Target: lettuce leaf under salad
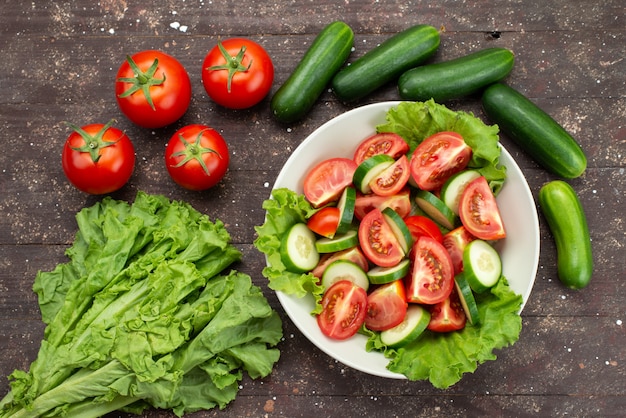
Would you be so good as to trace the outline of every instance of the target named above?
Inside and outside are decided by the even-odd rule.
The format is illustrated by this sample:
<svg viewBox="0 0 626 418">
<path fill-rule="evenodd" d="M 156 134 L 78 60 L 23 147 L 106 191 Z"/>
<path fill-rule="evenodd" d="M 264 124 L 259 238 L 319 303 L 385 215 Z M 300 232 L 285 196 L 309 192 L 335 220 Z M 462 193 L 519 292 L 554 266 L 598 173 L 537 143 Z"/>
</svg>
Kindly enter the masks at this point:
<svg viewBox="0 0 626 418">
<path fill-rule="evenodd" d="M 494 351 L 512 344 L 518 339 L 521 331 L 521 319 L 519 312 L 523 297 L 514 293 L 508 285 L 506 278 L 502 278 L 490 291 L 475 296 L 479 309 L 480 325 L 467 324 L 463 330 L 444 334 L 426 331 L 413 343 L 399 349 L 391 349 L 381 342 L 379 333 L 362 330 L 368 337 L 365 349 L 369 351 L 378 351 L 390 360 L 387 367 L 390 371 L 405 375 L 409 380 L 428 380 L 437 388 L 447 388 L 458 382 L 464 373 L 474 371 L 480 363 L 496 358 Z M 453 131 L 461 134 L 473 150 L 473 156 L 469 166 L 480 171 L 487 179 L 494 193 L 498 193 L 506 179 L 506 167 L 499 165 L 500 151 L 498 127 L 487 125 L 470 113 L 451 110 L 430 100 L 426 102 L 403 102 L 388 111 L 385 123 L 377 126 L 377 132 L 395 132 L 404 138 L 409 144 L 411 152 L 427 137 L 440 131 Z M 272 198 L 265 201 L 263 207 L 266 211 L 265 223 L 255 228 L 258 236 L 254 243 L 258 250 L 266 254 L 268 265 L 263 271 L 271 289 L 298 297 L 311 293 L 316 303 L 312 315 L 321 312 L 320 302 L 324 291 L 317 278 L 310 273 L 298 274 L 287 271 L 279 256 L 281 239 L 290 227 L 297 222 L 305 222 L 316 211 L 303 196 L 283 187 L 272 190 Z"/>
</svg>

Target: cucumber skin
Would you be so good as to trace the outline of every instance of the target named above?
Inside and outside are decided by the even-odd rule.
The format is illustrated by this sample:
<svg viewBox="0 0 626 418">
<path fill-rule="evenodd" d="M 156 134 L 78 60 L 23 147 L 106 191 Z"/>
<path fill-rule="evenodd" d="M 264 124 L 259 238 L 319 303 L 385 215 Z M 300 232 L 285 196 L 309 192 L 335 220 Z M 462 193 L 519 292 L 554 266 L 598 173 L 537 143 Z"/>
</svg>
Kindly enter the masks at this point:
<svg viewBox="0 0 626 418">
<path fill-rule="evenodd" d="M 344 102 L 351 102 L 364 97 L 384 85 L 395 80 L 406 71 L 422 63 L 435 54 L 440 44 L 440 35 L 437 29 L 429 25 L 416 25 L 389 38 L 379 45 L 369 51 L 349 65 L 341 69 L 332 80 L 332 88 L 337 97 Z"/>
<path fill-rule="evenodd" d="M 547 170 L 563 178 L 570 179 L 578 177 L 586 170 L 587 160 L 584 152 L 580 146 L 569 133 L 550 116 L 518 91 L 504 84 L 498 83 L 488 87 L 484 92 L 482 98 L 482 105 L 486 114 L 500 129 L 543 167 Z"/>
<path fill-rule="evenodd" d="M 593 257 L 588 227 L 584 211 L 575 191 L 569 184 L 561 180 L 555 180 L 543 185 L 539 192 L 538 199 L 542 211 L 555 240 L 557 251 L 557 270 L 560 281 L 566 286 L 573 289 L 582 289 L 589 284 L 593 271 Z"/>
<path fill-rule="evenodd" d="M 505 78 L 513 68 L 515 59 L 513 54 L 509 49 L 496 47 L 484 49 L 452 60 L 422 66 L 411 69 L 400 76 L 398 83 L 399 95 L 405 100 L 427 101 L 432 98 L 437 102 L 441 102 L 471 95 L 492 84 Z"/>
<path fill-rule="evenodd" d="M 345 23 L 341 21 L 336 21 L 326 26 L 317 36 L 293 72 L 272 97 L 270 104 L 271 111 L 277 120 L 283 123 L 292 123 L 302 119 L 310 109 L 334 76 L 345 62 L 352 50 L 354 39 L 354 34 L 351 28 Z"/>
</svg>

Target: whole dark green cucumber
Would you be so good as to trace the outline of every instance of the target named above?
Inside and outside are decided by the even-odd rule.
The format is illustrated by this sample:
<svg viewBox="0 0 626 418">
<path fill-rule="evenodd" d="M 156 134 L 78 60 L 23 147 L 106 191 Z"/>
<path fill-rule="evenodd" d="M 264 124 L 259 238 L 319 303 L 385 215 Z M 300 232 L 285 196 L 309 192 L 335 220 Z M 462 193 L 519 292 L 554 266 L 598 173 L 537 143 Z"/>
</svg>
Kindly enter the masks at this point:
<svg viewBox="0 0 626 418">
<path fill-rule="evenodd" d="M 426 101 L 432 98 L 437 102 L 442 102 L 452 99 L 464 97 L 478 92 L 485 87 L 506 77 L 514 66 L 514 55 L 509 49 L 493 47 L 481 50 L 452 60 L 425 65 L 411 69 L 400 76 L 398 83 L 399 95 L 406 100 Z"/>
<path fill-rule="evenodd" d="M 546 219 L 555 241 L 557 249 L 557 270 L 560 281 L 569 288 L 580 289 L 589 285 L 593 269 L 593 262 L 591 245 L 587 222 L 582 206 L 573 188 L 567 183 L 561 180 L 556 180 L 546 184 L 540 189 L 538 197 L 541 209 Z"/>
<path fill-rule="evenodd" d="M 497 83 L 486 88 L 482 96 L 482 105 L 487 116 L 508 136 L 547 170 L 563 178 L 575 178 L 579 176 L 585 171 L 587 164 L 587 159 L 582 149 L 569 133 L 550 116 L 518 91 L 502 83 Z"/>
<path fill-rule="evenodd" d="M 345 62 L 352 50 L 354 39 L 353 31 L 345 22 L 335 21 L 324 28 L 317 36 L 293 72 L 275 93 L 271 100 L 270 105 L 273 114 L 280 122 L 291 123 L 303 118 L 313 105 L 330 82 L 332 78 Z"/>
<path fill-rule="evenodd" d="M 385 84 L 397 80 L 400 75 L 409 69 L 418 65 L 430 58 L 437 50 L 440 44 L 440 35 L 438 30 L 432 26 L 426 25 L 416 25 L 392 36 L 379 45 L 370 50 L 350 64 L 341 69 L 334 77 L 332 81 L 332 89 L 339 99 L 345 102 L 353 101 L 366 96 Z"/>
</svg>

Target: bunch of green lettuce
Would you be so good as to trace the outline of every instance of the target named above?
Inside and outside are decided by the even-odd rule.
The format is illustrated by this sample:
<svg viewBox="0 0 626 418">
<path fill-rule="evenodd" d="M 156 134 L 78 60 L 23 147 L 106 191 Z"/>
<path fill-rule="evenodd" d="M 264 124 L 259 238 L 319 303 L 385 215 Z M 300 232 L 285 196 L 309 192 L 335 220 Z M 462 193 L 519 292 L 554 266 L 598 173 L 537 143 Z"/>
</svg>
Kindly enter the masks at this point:
<svg viewBox="0 0 626 418">
<path fill-rule="evenodd" d="M 397 351 L 384 346 L 380 340 L 379 333 L 364 331 L 369 338 L 364 349 L 380 351 L 391 360 L 387 369 L 404 375 L 413 380 L 429 380 L 436 388 L 446 388 L 458 382 L 464 373 L 473 372 L 479 363 L 495 359 L 493 351 L 514 343 L 519 337 L 521 330 L 521 318 L 519 314 L 522 298 L 511 290 L 504 277 L 492 290 L 476 297 L 479 305 L 480 326 L 467 325 L 461 332 L 439 334 L 427 331 L 414 343 Z M 469 113 L 452 111 L 432 101 L 425 102 L 403 102 L 388 111 L 387 123 L 377 126 L 377 132 L 396 132 L 409 143 L 411 151 L 425 138 L 437 132 L 446 131 L 458 132 L 473 149 L 472 167 L 480 170 L 490 182 L 492 188 L 497 192 L 502 186 L 506 176 L 505 168 L 499 165 L 500 149 L 497 127 L 486 125 Z M 280 259 L 280 244 L 284 235 L 293 224 L 305 221 L 315 210 L 302 196 L 284 187 L 272 191 L 272 198 L 265 201 L 263 207 L 266 211 L 265 223 L 255 228 L 258 235 L 254 245 L 267 256 L 268 265 L 263 271 L 271 289 L 299 297 L 311 293 L 317 302 L 313 314 L 319 313 L 321 309 L 320 301 L 324 290 L 312 274 L 298 274 L 288 271 Z"/>
<path fill-rule="evenodd" d="M 213 222 L 187 204 L 140 192 L 132 205 L 106 197 L 94 206 L 81 210 L 76 217 L 79 227 L 74 244 L 65 252 L 70 260 L 49 272 L 38 272 L 33 288 L 38 295 L 43 321 L 47 324 L 39 353 L 28 372 L 17 370 L 10 375 L 11 390 L 0 403 L 0 417 L 50 417 L 54 416 L 95 417 L 120 409 L 138 413 L 149 407 L 171 409 L 179 416 L 189 412 L 217 407 L 223 408 L 235 398 L 244 370 L 253 378 L 268 376 L 280 355 L 276 345 L 282 337 L 282 322 L 249 276 L 235 271 L 223 272 L 230 264 L 240 259 L 241 253 L 230 242 L 230 236 L 219 220 Z"/>
</svg>

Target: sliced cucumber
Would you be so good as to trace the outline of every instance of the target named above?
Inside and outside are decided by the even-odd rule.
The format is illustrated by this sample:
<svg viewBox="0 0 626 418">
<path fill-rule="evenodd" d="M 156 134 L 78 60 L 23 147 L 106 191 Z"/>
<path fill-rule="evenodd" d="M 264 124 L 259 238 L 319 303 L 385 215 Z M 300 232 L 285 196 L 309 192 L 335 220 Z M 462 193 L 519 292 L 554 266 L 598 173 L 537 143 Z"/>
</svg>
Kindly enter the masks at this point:
<svg viewBox="0 0 626 418">
<path fill-rule="evenodd" d="M 360 266 L 353 262 L 348 260 L 337 260 L 328 265 L 328 266 L 324 272 L 322 278 L 321 283 L 324 288 L 327 289 L 338 281 L 344 280 L 348 280 L 367 291 L 369 287 L 369 280 L 364 270 Z"/>
<path fill-rule="evenodd" d="M 462 306 L 465 312 L 467 319 L 471 324 L 475 325 L 479 323 L 478 308 L 471 288 L 463 272 L 462 272 L 455 276 L 455 286 Z"/>
<path fill-rule="evenodd" d="M 339 220 L 337 228 L 335 234 L 344 234 L 351 229 L 354 215 L 354 211 L 356 202 L 356 190 L 352 187 L 346 187 L 343 192 L 338 203 L 339 213 Z"/>
<path fill-rule="evenodd" d="M 422 210 L 436 222 L 448 230 L 453 230 L 458 221 L 458 216 L 441 200 L 436 196 L 430 192 L 422 190 L 419 190 L 416 195 L 415 201 L 419 208 Z"/>
<path fill-rule="evenodd" d="M 358 236 L 356 230 L 352 229 L 344 234 L 336 234 L 333 239 L 325 238 L 321 238 L 315 241 L 315 247 L 318 253 L 330 253 L 339 251 L 353 247 L 358 244 Z"/>
<path fill-rule="evenodd" d="M 408 274 L 410 267 L 410 260 L 405 258 L 396 265 L 392 267 L 383 267 L 377 266 L 372 268 L 366 273 L 370 283 L 375 284 L 384 284 L 392 282 L 396 280 L 404 278 Z"/>
<path fill-rule="evenodd" d="M 303 223 L 295 223 L 289 230 L 282 239 L 280 251 L 282 261 L 287 269 L 293 272 L 302 273 L 310 271 L 316 267 L 320 258 L 319 253 L 316 249 L 316 235 Z"/>
<path fill-rule="evenodd" d="M 381 332 L 380 336 L 382 343 L 391 348 L 398 348 L 406 345 L 419 337 L 427 327 L 430 320 L 430 313 L 426 309 L 419 305 L 413 304 L 409 304 L 405 318 L 402 323 L 390 329 Z"/>
<path fill-rule="evenodd" d="M 480 293 L 490 288 L 497 283 L 502 273 L 502 266 L 500 257 L 495 248 L 485 241 L 478 239 L 468 244 L 465 248 L 463 254 L 463 266 L 465 275 L 470 286 L 475 292 Z"/>
<path fill-rule="evenodd" d="M 382 213 L 397 239 L 401 247 L 405 254 L 409 254 L 408 253 L 413 244 L 413 239 L 410 231 L 406 224 L 402 218 L 396 211 L 389 207 L 382 209 Z"/>
<path fill-rule="evenodd" d="M 460 197 L 467 184 L 473 180 L 481 176 L 480 172 L 476 170 L 467 170 L 455 174 L 446 181 L 442 187 L 441 192 L 441 199 L 457 216 L 459 213 L 459 203 Z"/>
<path fill-rule="evenodd" d="M 377 154 L 365 160 L 358 166 L 353 175 L 353 182 L 355 185 L 362 193 L 367 194 L 371 192 L 370 182 L 387 168 L 392 165 L 395 161 L 391 156 L 384 154 Z"/>
</svg>

